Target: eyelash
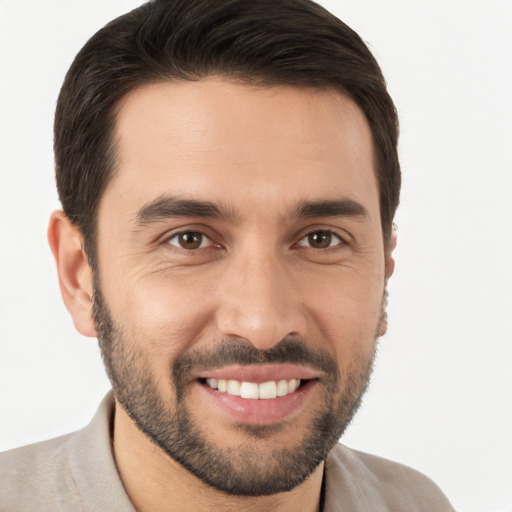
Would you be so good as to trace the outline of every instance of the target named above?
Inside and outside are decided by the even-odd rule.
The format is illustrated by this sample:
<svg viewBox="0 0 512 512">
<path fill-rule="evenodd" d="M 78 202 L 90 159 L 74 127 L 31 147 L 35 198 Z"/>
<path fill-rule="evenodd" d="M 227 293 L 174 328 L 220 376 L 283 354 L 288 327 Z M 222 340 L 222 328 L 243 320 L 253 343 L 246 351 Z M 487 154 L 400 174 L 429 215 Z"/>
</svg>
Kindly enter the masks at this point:
<svg viewBox="0 0 512 512">
<path fill-rule="evenodd" d="M 297 244 L 298 246 L 305 247 L 311 250 L 325 251 L 330 250 L 334 250 L 340 246 L 344 246 L 348 244 L 345 239 L 337 232 L 331 229 L 319 229 L 310 231 L 301 238 Z M 329 237 L 329 246 L 321 248 L 303 244 L 302 242 L 306 241 L 314 235 L 318 235 L 325 236 Z M 337 238 L 337 243 L 331 246 L 331 242 L 335 241 Z M 311 243 L 311 239 L 309 242 Z"/>
<path fill-rule="evenodd" d="M 310 230 L 301 237 L 298 242 L 293 245 L 293 247 L 303 247 L 308 250 L 325 252 L 339 248 L 348 245 L 347 240 L 338 231 L 331 229 L 322 229 L 318 229 Z M 210 236 L 209 236 L 199 229 L 197 230 L 190 229 L 174 233 L 164 239 L 165 244 L 171 245 L 177 249 L 190 254 L 194 253 L 195 251 L 207 249 L 215 246 L 219 247 L 219 244 L 215 244 Z M 180 246 L 178 241 L 176 244 L 171 242 L 172 240 L 177 239 L 184 235 L 199 235 L 202 239 L 199 246 L 189 249 Z M 315 235 L 329 236 L 329 246 L 320 248 L 307 245 L 301 242 L 307 241 L 307 238 Z M 337 238 L 338 242 L 333 245 L 331 245 L 332 240 Z M 204 242 L 208 245 L 203 246 Z"/>
<path fill-rule="evenodd" d="M 187 230 L 175 233 L 165 239 L 165 243 L 171 245 L 179 250 L 185 251 L 189 253 L 192 253 L 197 250 L 206 249 L 215 245 L 209 236 L 199 230 Z M 198 235 L 202 237 L 199 247 L 191 249 L 187 249 L 177 244 L 173 244 L 171 241 L 178 238 L 184 235 Z M 208 245 L 203 247 L 203 243 L 207 242 L 209 241 Z"/>
</svg>

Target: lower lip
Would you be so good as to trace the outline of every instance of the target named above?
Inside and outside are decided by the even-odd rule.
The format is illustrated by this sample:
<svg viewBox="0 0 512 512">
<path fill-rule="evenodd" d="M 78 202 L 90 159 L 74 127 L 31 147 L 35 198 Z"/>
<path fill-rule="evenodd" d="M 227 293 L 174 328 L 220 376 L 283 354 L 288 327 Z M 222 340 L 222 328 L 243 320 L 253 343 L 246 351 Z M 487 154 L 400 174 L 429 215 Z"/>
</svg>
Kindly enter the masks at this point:
<svg viewBox="0 0 512 512">
<path fill-rule="evenodd" d="M 309 380 L 294 392 L 282 397 L 277 397 L 273 399 L 246 399 L 216 390 L 198 382 L 197 384 L 206 397 L 218 410 L 226 413 L 236 421 L 246 424 L 263 425 L 275 423 L 290 417 L 300 409 L 306 399 L 312 392 L 318 383 L 316 380 Z"/>
</svg>

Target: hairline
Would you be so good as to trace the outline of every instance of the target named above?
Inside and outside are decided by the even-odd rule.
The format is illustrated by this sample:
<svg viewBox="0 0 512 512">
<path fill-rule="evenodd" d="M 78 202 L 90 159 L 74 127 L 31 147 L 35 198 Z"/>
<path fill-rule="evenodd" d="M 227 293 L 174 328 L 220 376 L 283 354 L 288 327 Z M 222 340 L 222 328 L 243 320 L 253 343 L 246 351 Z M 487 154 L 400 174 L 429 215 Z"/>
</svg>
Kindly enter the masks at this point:
<svg viewBox="0 0 512 512">
<path fill-rule="evenodd" d="M 287 87 L 300 90 L 333 92 L 351 101 L 360 112 L 368 125 L 371 136 L 373 170 L 379 195 L 379 214 L 384 247 L 386 253 L 392 232 L 392 218 L 389 226 L 384 226 L 384 222 L 381 208 L 381 194 L 379 178 L 380 173 L 378 152 L 374 131 L 366 113 L 352 95 L 342 87 L 333 83 L 294 84 L 271 76 L 262 76 L 214 71 L 214 72 L 193 76 L 187 78 L 170 75 L 163 75 L 159 77 L 148 77 L 147 80 L 142 79 L 124 92 L 117 100 L 106 115 L 110 122 L 108 137 L 109 172 L 91 215 L 91 228 L 88 234 L 79 229 L 83 236 L 85 249 L 90 267 L 96 270 L 98 262 L 97 244 L 98 224 L 98 216 L 101 204 L 106 191 L 119 171 L 120 155 L 120 140 L 117 131 L 119 116 L 124 105 L 130 96 L 140 89 L 166 83 L 186 84 L 192 82 L 201 82 L 212 78 L 230 84 L 236 84 L 259 89 L 269 89 L 283 87 Z"/>
</svg>

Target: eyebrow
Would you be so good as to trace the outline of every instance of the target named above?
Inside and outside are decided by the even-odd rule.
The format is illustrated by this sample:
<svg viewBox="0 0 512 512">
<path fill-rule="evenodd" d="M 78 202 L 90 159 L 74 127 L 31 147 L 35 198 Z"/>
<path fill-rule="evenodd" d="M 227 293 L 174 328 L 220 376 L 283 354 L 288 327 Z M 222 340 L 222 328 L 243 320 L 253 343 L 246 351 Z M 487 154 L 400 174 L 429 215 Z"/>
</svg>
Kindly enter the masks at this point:
<svg viewBox="0 0 512 512">
<path fill-rule="evenodd" d="M 367 211 L 363 205 L 356 201 L 349 199 L 341 198 L 343 199 L 303 201 L 298 204 L 293 214 L 293 217 L 301 218 L 324 217 L 356 217 L 367 218 L 368 214 Z"/>
<path fill-rule="evenodd" d="M 183 199 L 172 196 L 163 196 L 143 206 L 138 212 L 136 216 L 136 223 L 142 226 L 172 218 L 186 217 L 215 218 L 227 220 L 232 220 L 236 215 L 235 211 L 210 201 L 202 201 L 191 199 Z"/>
<path fill-rule="evenodd" d="M 190 199 L 184 199 L 173 196 L 162 196 L 142 206 L 136 216 L 136 224 L 143 226 L 173 218 L 188 217 L 219 219 L 232 221 L 239 217 L 235 209 L 231 209 L 220 203 Z M 343 198 L 330 200 L 311 200 L 301 201 L 292 212 L 290 216 L 286 214 L 285 218 L 344 217 L 360 217 L 365 218 L 369 215 L 363 205 L 353 200 Z"/>
</svg>

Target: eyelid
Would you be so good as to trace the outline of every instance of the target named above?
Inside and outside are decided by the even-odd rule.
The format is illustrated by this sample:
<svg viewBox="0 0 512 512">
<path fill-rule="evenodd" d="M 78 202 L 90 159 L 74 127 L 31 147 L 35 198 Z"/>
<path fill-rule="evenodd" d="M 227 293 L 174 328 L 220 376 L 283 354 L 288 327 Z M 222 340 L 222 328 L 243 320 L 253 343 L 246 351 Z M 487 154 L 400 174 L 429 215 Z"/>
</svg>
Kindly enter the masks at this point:
<svg viewBox="0 0 512 512">
<path fill-rule="evenodd" d="M 184 230 L 186 231 L 182 231 L 174 233 L 170 236 L 166 238 L 166 243 L 172 246 L 185 251 L 191 252 L 195 250 L 204 249 L 211 246 L 216 245 L 209 236 L 200 231 L 188 230 Z M 186 249 L 178 244 L 171 243 L 171 240 L 175 239 L 182 235 L 188 233 L 192 233 L 200 235 L 203 237 L 200 246 L 194 249 Z M 209 242 L 207 245 L 203 246 L 204 240 Z"/>
<path fill-rule="evenodd" d="M 302 247 L 307 247 L 316 250 L 324 250 L 332 249 L 340 245 L 345 245 L 344 240 L 336 233 L 332 231 L 323 230 L 314 231 L 309 233 L 304 236 L 299 240 L 298 245 Z M 303 244 L 302 242 L 306 241 L 311 235 L 317 233 L 326 233 L 330 235 L 335 242 L 337 238 L 337 242 L 324 248 L 316 248 L 309 245 Z"/>
<path fill-rule="evenodd" d="M 329 233 L 339 239 L 340 243 L 326 249 L 316 249 L 307 246 L 301 245 L 301 247 L 305 247 L 314 250 L 318 250 L 325 251 L 329 249 L 333 249 L 339 245 L 350 245 L 352 241 L 352 237 L 344 230 L 330 226 L 320 225 L 316 226 L 309 226 L 305 229 L 301 230 L 298 236 L 298 241 L 295 245 L 299 245 L 299 243 L 310 235 L 315 233 L 322 232 Z"/>
<path fill-rule="evenodd" d="M 159 238 L 157 244 L 169 245 L 178 250 L 182 250 L 189 253 L 195 250 L 206 249 L 215 246 L 220 246 L 223 244 L 216 241 L 219 236 L 212 229 L 200 224 L 191 224 L 193 225 L 180 226 L 170 230 L 161 236 Z M 210 244 L 206 247 L 190 250 L 185 249 L 173 244 L 169 244 L 170 240 L 185 233 L 198 233 L 210 241 Z"/>
</svg>

